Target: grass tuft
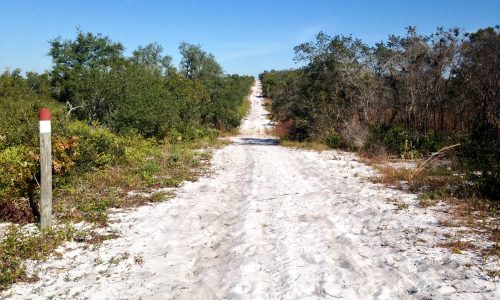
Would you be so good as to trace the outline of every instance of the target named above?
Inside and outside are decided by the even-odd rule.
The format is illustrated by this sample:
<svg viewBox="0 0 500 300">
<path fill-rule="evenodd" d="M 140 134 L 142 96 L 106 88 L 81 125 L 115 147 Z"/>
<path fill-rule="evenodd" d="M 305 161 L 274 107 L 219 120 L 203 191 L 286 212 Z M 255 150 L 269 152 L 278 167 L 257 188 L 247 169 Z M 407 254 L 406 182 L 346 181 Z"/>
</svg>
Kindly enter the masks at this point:
<svg viewBox="0 0 500 300">
<path fill-rule="evenodd" d="M 75 233 L 74 229 L 68 225 L 60 227 L 54 227 L 53 229 L 42 232 L 37 231 L 31 232 L 24 230 L 18 226 L 13 225 L 9 227 L 0 243 L 0 290 L 6 289 L 10 285 L 21 280 L 28 281 L 37 279 L 27 275 L 25 261 L 29 259 L 38 260 L 46 259 L 56 248 L 66 241 L 72 240 Z"/>
</svg>

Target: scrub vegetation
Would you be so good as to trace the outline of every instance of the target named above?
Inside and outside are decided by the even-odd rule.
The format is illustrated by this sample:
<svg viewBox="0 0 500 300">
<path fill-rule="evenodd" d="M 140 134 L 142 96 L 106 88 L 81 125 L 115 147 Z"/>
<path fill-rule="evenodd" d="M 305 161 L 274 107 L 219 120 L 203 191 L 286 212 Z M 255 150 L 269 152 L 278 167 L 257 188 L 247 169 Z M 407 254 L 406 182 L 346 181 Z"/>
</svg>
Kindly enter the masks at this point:
<svg viewBox="0 0 500 300">
<path fill-rule="evenodd" d="M 177 186 L 185 180 L 194 180 L 204 169 L 210 157 L 209 151 L 198 151 L 219 144 L 218 134 L 238 127 L 248 105 L 245 100 L 254 77 L 225 74 L 213 55 L 202 50 L 199 45 L 183 43 L 178 47 L 182 58 L 178 68 L 174 67 L 170 56 L 164 55 L 162 46 L 156 43 L 138 47 L 129 58 L 124 55 L 124 46 L 104 35 L 77 31 L 75 39 L 66 40 L 59 38 L 50 41 L 49 53 L 53 61 L 53 69 L 41 74 L 29 72 L 22 76 L 21 70 L 5 70 L 0 77 L 0 222 L 10 222 L 22 225 L 38 221 L 39 175 L 38 111 L 43 106 L 52 110 L 52 139 L 54 186 L 54 215 L 58 223 L 86 221 L 100 226 L 106 224 L 108 208 L 128 207 L 149 201 L 154 202 L 166 200 L 171 194 L 165 188 Z M 24 277 L 23 259 L 44 257 L 64 240 L 72 239 L 72 231 L 39 233 L 27 235 L 14 226 L 7 231 L 0 244 L 0 289 Z M 43 243 L 47 242 L 47 249 L 39 253 L 30 245 Z"/>
<path fill-rule="evenodd" d="M 270 99 L 273 117 L 278 123 L 276 132 L 284 140 L 322 143 L 332 148 L 356 150 L 372 160 L 383 156 L 404 159 L 424 159 L 433 154 L 435 158 L 445 156 L 444 164 L 435 164 L 433 159 L 417 170 L 409 170 L 405 180 L 419 183 L 412 185 L 426 188 L 430 186 L 455 197 L 466 198 L 485 197 L 493 200 L 491 209 L 498 209 L 500 189 L 500 27 L 483 28 L 474 33 L 464 33 L 456 28 L 448 29 L 438 28 L 435 33 L 428 35 L 419 34 L 415 27 L 408 27 L 406 36 L 390 35 L 387 40 L 370 47 L 361 40 L 351 36 L 330 36 L 323 32 L 318 33 L 315 40 L 295 47 L 295 60 L 304 66 L 296 69 L 277 71 L 266 71 L 260 75 L 265 96 Z M 382 172 L 396 178 L 395 174 L 403 171 Z"/>
</svg>

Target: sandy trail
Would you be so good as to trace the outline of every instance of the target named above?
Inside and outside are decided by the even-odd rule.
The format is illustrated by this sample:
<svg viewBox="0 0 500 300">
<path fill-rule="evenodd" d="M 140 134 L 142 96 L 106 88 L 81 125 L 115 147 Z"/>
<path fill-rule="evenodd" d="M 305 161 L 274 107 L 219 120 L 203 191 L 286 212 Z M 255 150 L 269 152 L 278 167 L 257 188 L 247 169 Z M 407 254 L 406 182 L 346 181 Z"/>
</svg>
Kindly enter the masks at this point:
<svg viewBox="0 0 500 300">
<path fill-rule="evenodd" d="M 451 255 L 449 250 L 433 246 L 443 240 L 443 233 L 454 234 L 453 229 L 438 227 L 437 222 L 438 212 L 416 208 L 416 196 L 370 183 L 366 178 L 375 174 L 372 169 L 358 162 L 354 154 L 335 151 L 316 152 L 290 149 L 276 145 L 276 140 L 265 134 L 269 123 L 261 103 L 259 82 L 253 87 L 251 112 L 241 127 L 241 135 L 235 138 L 233 144 L 216 151 L 213 158 L 213 174 L 192 183 L 186 183 L 173 200 L 114 214 L 111 226 L 121 233 L 121 237 L 106 242 L 96 250 L 84 249 L 76 244 L 68 244 L 61 258 L 54 258 L 39 266 L 41 281 L 29 284 L 18 284 L 2 295 L 19 298 L 116 299 L 305 299 L 329 298 L 362 299 L 500 299 L 500 288 L 476 267 L 465 267 L 466 262 L 480 263 L 473 254 Z M 409 203 L 409 209 L 399 211 L 388 199 Z"/>
</svg>

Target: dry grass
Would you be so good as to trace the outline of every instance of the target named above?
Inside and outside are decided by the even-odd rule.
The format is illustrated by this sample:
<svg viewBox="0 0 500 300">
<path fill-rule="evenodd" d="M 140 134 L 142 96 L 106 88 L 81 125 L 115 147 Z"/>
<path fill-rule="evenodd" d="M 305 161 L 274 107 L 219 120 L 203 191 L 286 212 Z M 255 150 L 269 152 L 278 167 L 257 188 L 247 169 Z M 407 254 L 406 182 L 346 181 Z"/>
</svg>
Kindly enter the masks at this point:
<svg viewBox="0 0 500 300">
<path fill-rule="evenodd" d="M 322 143 L 314 142 L 301 142 L 286 140 L 280 140 L 280 145 L 293 148 L 320 151 L 330 150 L 332 149 Z"/>
<path fill-rule="evenodd" d="M 293 124 L 293 120 L 289 120 L 285 122 L 279 122 L 273 130 L 273 135 L 276 136 L 281 139 L 286 139 L 289 135 L 291 131 Z"/>
<path fill-rule="evenodd" d="M 371 150 L 369 151 L 365 150 L 361 150 L 357 152 L 362 162 L 369 165 L 373 166 L 386 164 L 389 160 L 389 158 L 385 151 L 383 147 L 381 147 L 380 150 L 374 151 L 376 150 Z"/>
<path fill-rule="evenodd" d="M 385 157 L 371 157 L 363 156 L 363 162 L 370 164 L 378 170 L 379 176 L 372 178 L 374 182 L 381 183 L 385 185 L 418 193 L 419 204 L 420 208 L 431 208 L 442 202 L 446 205 L 444 209 L 438 209 L 446 216 L 437 222 L 439 226 L 448 227 L 462 227 L 469 228 L 471 232 L 482 234 L 495 246 L 481 249 L 467 242 L 455 241 L 438 245 L 452 249 L 453 253 L 460 253 L 464 250 L 474 250 L 489 256 L 500 256 L 499 246 L 500 232 L 499 234 L 500 222 L 499 214 L 500 204 L 486 199 L 480 199 L 472 197 L 458 198 L 453 194 L 455 186 L 463 185 L 463 178 L 453 172 L 452 168 L 444 168 L 440 166 L 430 166 L 417 173 L 415 169 L 395 168 L 388 165 L 393 161 Z"/>
<path fill-rule="evenodd" d="M 234 128 L 232 129 L 220 132 L 219 135 L 220 138 L 232 137 L 236 136 L 240 134 L 239 128 Z"/>
<path fill-rule="evenodd" d="M 287 138 L 292 130 L 293 124 L 293 120 L 289 120 L 285 122 L 280 122 L 273 128 L 265 132 L 270 135 L 278 137 L 280 141 L 280 145 L 293 148 L 319 151 L 328 150 L 332 149 L 320 142 L 310 141 L 294 141 Z"/>
<path fill-rule="evenodd" d="M 404 168 L 396 169 L 396 168 L 380 166 L 381 165 L 374 165 L 375 169 L 379 172 L 380 176 L 372 179 L 377 183 L 381 183 L 386 185 L 395 186 L 401 187 L 401 184 L 408 183 L 412 179 L 413 175 L 413 170 Z"/>
<path fill-rule="evenodd" d="M 447 218 L 439 220 L 438 225 L 446 227 L 455 227 L 468 228 L 473 232 L 481 234 L 491 242 L 491 246 L 471 248 L 469 249 L 479 251 L 484 257 L 500 257 L 500 220 L 497 211 L 499 210 L 492 209 L 492 205 L 496 205 L 490 201 L 482 199 L 469 199 L 466 201 L 450 197 L 444 200 L 450 207 Z M 455 249 L 464 250 L 457 247 L 455 247 Z"/>
<path fill-rule="evenodd" d="M 440 219 L 442 220 L 438 220 L 438 225 L 442 227 L 461 227 L 461 224 L 458 224 L 460 223 L 454 220 L 448 219 Z"/>
<path fill-rule="evenodd" d="M 483 252 L 483 256 L 490 257 L 500 257 L 500 243 L 496 243 L 487 249 L 484 249 Z"/>
<path fill-rule="evenodd" d="M 463 250 L 464 251 L 469 250 L 475 250 L 476 246 L 473 244 L 469 242 L 465 241 L 456 240 L 454 241 L 437 244 L 438 247 L 442 247 L 445 248 L 450 249 L 453 254 L 461 254 Z"/>
<path fill-rule="evenodd" d="M 144 262 L 144 260 L 142 256 L 141 255 L 137 255 L 135 256 L 134 257 L 134 263 L 137 265 L 142 265 Z"/>
<path fill-rule="evenodd" d="M 59 222 L 74 222 L 87 221 L 102 226 L 107 225 L 108 208 L 116 208 L 133 207 L 149 202 L 155 202 L 167 200 L 171 196 L 164 193 L 156 193 L 157 189 L 167 187 L 177 187 L 184 181 L 193 181 L 206 172 L 211 155 L 205 151 L 194 151 L 201 144 L 187 144 L 185 145 L 161 145 L 162 148 L 158 156 L 150 157 L 143 161 L 132 163 L 115 165 L 76 176 L 65 185 L 55 190 L 54 201 L 54 213 Z"/>
<path fill-rule="evenodd" d="M 87 232 L 83 232 L 80 234 L 76 234 L 73 239 L 77 242 L 85 243 L 93 246 L 96 247 L 102 244 L 104 241 L 116 238 L 120 236 L 116 233 L 100 234 L 93 230 L 91 230 Z"/>
</svg>

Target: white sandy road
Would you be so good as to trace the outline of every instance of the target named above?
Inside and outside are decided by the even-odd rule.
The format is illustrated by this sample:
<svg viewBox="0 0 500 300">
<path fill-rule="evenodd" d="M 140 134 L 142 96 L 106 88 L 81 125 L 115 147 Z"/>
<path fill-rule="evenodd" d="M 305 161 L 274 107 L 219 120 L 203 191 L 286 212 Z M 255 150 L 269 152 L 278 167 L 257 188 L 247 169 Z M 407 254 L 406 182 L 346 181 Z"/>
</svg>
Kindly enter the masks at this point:
<svg viewBox="0 0 500 300">
<path fill-rule="evenodd" d="M 122 233 L 120 238 L 107 241 L 97 250 L 85 250 L 75 242 L 67 245 L 61 258 L 53 258 L 39 266 L 41 280 L 35 283 L 15 285 L 1 296 L 23 299 L 67 298 L 72 299 L 303 299 L 331 298 L 360 299 L 500 299 L 500 287 L 477 266 L 485 263 L 471 253 L 452 255 L 449 250 L 433 246 L 444 241 L 443 234 L 453 235 L 455 230 L 437 226 L 438 212 L 415 207 L 416 196 L 369 183 L 366 178 L 375 174 L 370 168 L 358 162 L 355 155 L 336 151 L 317 152 L 296 150 L 274 145 L 275 141 L 266 136 L 266 111 L 261 107 L 260 86 L 258 82 L 253 88 L 251 112 L 241 127 L 241 136 L 234 138 L 235 143 L 215 152 L 213 160 L 213 174 L 192 183 L 186 183 L 173 200 L 114 214 L 112 227 Z M 409 203 L 409 209 L 399 210 L 386 199 Z M 498 262 L 490 262 L 489 268 L 498 268 Z"/>
</svg>

